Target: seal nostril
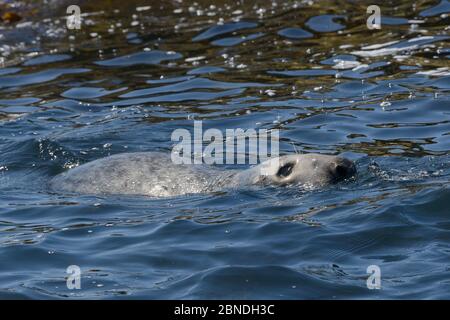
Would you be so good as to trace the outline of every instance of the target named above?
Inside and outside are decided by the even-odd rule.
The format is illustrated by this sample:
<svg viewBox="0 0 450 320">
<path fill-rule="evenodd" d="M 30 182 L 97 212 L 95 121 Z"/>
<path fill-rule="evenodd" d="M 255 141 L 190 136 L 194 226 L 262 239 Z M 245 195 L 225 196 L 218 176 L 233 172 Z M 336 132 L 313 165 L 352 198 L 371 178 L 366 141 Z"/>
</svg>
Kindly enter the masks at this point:
<svg viewBox="0 0 450 320">
<path fill-rule="evenodd" d="M 348 173 L 348 170 L 346 166 L 342 165 L 338 164 L 340 165 L 337 165 L 335 169 L 337 177 L 342 178 L 342 177 L 346 177 Z"/>
<path fill-rule="evenodd" d="M 349 160 L 344 158 L 336 164 L 335 165 L 334 174 L 335 172 L 335 178 L 338 179 L 344 179 L 348 178 L 352 176 L 356 173 L 356 168 L 353 162 Z"/>
</svg>

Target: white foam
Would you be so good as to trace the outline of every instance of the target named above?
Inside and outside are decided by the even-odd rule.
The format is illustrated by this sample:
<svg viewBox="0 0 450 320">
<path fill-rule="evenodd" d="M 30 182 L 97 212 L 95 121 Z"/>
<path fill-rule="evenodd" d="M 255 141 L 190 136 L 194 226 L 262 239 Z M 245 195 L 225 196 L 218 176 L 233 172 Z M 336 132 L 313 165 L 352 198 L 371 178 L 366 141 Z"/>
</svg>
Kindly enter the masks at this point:
<svg viewBox="0 0 450 320">
<path fill-rule="evenodd" d="M 442 68 L 433 69 L 435 70 L 420 71 L 415 74 L 419 75 L 436 76 L 446 76 L 450 75 L 450 69 L 447 67 L 440 67 Z"/>
<path fill-rule="evenodd" d="M 362 47 L 361 50 L 351 52 L 351 54 L 363 57 L 375 57 L 389 55 L 394 55 L 401 51 L 407 51 L 417 49 L 421 47 L 432 46 L 429 41 L 426 43 L 421 44 L 416 42 L 427 40 L 435 40 L 433 39 L 440 40 L 436 37 L 432 36 L 420 36 L 415 38 L 408 40 L 402 43 L 410 43 L 409 45 L 396 47 L 389 47 L 392 45 L 398 43 L 398 41 L 394 41 L 381 44 L 377 44 L 369 46 Z"/>
</svg>

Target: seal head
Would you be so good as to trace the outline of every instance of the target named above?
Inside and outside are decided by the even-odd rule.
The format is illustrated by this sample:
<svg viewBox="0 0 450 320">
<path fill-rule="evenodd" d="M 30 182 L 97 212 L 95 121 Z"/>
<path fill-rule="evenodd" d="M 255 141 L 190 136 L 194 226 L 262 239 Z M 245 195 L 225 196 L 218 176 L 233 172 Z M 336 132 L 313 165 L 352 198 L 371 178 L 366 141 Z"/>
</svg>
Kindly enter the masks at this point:
<svg viewBox="0 0 450 320">
<path fill-rule="evenodd" d="M 324 185 L 338 182 L 350 178 L 356 174 L 356 168 L 354 164 L 351 160 L 345 158 L 334 156 L 318 154 L 305 154 L 303 155 L 292 155 L 271 159 L 261 164 L 261 175 L 266 183 L 272 183 L 281 185 L 292 184 Z"/>
</svg>

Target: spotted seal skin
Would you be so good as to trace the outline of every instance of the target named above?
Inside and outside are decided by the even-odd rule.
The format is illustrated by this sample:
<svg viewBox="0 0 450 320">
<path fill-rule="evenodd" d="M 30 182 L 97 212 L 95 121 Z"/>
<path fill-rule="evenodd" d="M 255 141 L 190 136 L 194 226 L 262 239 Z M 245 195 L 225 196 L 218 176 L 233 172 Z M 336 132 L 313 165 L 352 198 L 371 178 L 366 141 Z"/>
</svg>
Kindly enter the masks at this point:
<svg viewBox="0 0 450 320">
<path fill-rule="evenodd" d="M 170 154 L 155 152 L 142 152 L 118 154 L 90 162 L 69 170 L 53 178 L 50 182 L 50 189 L 56 192 L 101 195 L 111 194 L 134 195 L 143 195 L 155 197 L 166 197 L 200 193 L 206 193 L 235 188 L 242 188 L 253 185 L 273 185 L 280 186 L 290 184 L 322 186 L 337 182 L 353 176 L 356 172 L 355 164 L 347 159 L 339 157 L 319 154 L 288 155 L 270 159 L 263 163 L 246 170 L 223 170 L 215 166 L 202 165 L 174 164 L 171 160 Z"/>
</svg>

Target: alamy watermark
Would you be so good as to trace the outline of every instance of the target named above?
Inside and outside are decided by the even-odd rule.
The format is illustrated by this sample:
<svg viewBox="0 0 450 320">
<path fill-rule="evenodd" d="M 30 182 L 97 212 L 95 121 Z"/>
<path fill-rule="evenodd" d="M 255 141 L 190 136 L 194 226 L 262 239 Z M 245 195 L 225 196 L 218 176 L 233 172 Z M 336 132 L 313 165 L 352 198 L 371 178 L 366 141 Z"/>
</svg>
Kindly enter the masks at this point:
<svg viewBox="0 0 450 320">
<path fill-rule="evenodd" d="M 171 136 L 172 141 L 177 142 L 173 148 L 171 154 L 172 163 L 179 164 L 256 164 L 279 156 L 279 131 L 276 129 L 243 129 L 239 128 L 235 129 L 225 129 L 225 136 L 220 129 L 211 128 L 203 132 L 203 128 L 202 121 L 194 121 L 194 125 L 193 136 L 188 129 L 178 129 L 174 130 Z"/>
<path fill-rule="evenodd" d="M 66 12 L 68 14 L 67 18 L 66 23 L 67 28 L 71 30 L 76 29 L 81 29 L 81 10 L 79 6 L 77 5 L 71 5 L 67 7 Z"/>
<path fill-rule="evenodd" d="M 376 289 L 381 289 L 381 270 L 379 266 L 377 265 L 372 265 L 368 266 L 366 271 L 369 276 L 366 282 L 367 288 L 371 290 Z"/>
<path fill-rule="evenodd" d="M 371 14 L 368 18 L 366 22 L 367 28 L 371 30 L 376 29 L 381 29 L 381 10 L 379 6 L 377 5 L 369 5 L 366 10 L 367 14 Z"/>
<path fill-rule="evenodd" d="M 71 265 L 67 267 L 66 272 L 68 275 L 66 282 L 66 285 L 69 290 L 77 289 L 81 289 L 81 269 L 79 266 L 75 265 Z"/>
</svg>

